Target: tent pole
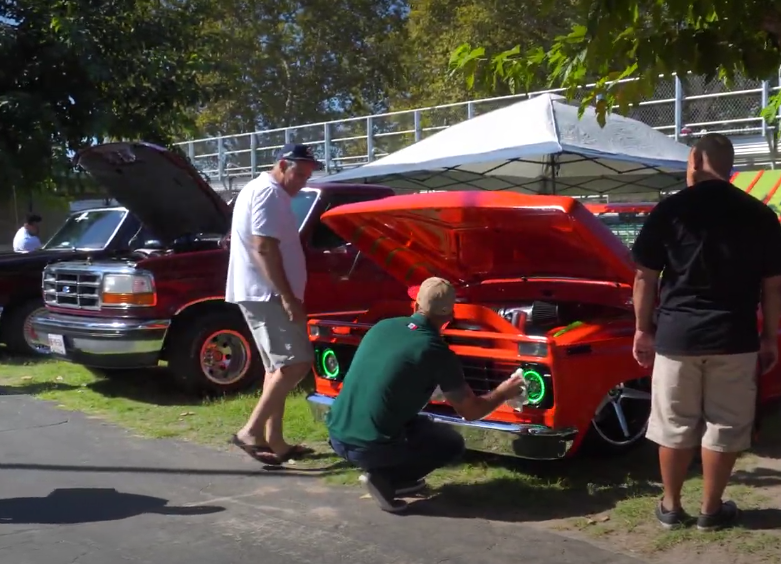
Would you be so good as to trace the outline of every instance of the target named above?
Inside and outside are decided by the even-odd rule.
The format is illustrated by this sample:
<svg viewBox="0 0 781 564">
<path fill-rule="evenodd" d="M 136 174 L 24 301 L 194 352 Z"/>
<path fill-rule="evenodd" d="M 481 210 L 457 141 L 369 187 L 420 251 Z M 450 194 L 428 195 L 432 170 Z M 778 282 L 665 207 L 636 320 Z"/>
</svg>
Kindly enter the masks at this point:
<svg viewBox="0 0 781 564">
<path fill-rule="evenodd" d="M 550 156 L 550 162 L 549 164 L 551 172 L 551 194 L 556 196 L 556 170 L 555 166 L 556 162 L 556 157 L 553 153 Z"/>
</svg>

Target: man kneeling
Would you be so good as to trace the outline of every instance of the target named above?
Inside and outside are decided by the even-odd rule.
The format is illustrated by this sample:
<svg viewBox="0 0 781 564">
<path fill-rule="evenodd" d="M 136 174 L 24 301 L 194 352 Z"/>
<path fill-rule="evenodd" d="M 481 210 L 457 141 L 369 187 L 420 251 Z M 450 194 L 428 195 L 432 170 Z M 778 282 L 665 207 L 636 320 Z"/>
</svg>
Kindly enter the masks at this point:
<svg viewBox="0 0 781 564">
<path fill-rule="evenodd" d="M 450 283 L 440 278 L 429 278 L 421 285 L 417 296 L 415 314 L 410 317 L 391 318 L 379 322 L 365 334 L 344 379 L 343 386 L 326 419 L 331 445 L 336 454 L 364 470 L 361 480 L 383 510 L 396 513 L 405 510 L 408 504 L 396 497 L 416 493 L 425 487 L 424 477 L 436 469 L 457 461 L 464 452 L 464 440 L 457 431 L 420 414 L 438 386 L 454 409 L 466 420 L 477 420 L 493 412 L 500 404 L 523 393 L 524 379 L 519 376 L 510 378 L 486 395 L 476 396 L 466 382 L 460 362 L 439 334 L 441 327 L 453 318 L 455 291 Z"/>
</svg>

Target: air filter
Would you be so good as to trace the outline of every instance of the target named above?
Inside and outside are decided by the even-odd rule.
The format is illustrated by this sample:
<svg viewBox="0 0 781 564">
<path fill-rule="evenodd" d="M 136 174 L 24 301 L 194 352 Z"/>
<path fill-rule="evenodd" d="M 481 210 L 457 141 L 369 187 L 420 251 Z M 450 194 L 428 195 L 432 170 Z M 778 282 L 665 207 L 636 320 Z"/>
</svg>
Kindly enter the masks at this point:
<svg viewBox="0 0 781 564">
<path fill-rule="evenodd" d="M 558 305 L 540 301 L 533 302 L 530 314 L 530 321 L 533 326 L 538 327 L 554 327 L 560 323 Z"/>
</svg>

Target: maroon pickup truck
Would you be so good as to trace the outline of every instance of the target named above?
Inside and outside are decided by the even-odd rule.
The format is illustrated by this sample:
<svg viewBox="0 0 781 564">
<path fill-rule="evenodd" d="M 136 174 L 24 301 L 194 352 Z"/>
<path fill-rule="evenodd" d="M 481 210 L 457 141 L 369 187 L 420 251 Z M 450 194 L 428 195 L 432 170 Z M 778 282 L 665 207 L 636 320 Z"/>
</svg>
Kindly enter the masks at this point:
<svg viewBox="0 0 781 564">
<path fill-rule="evenodd" d="M 137 216 L 157 241 L 154 246 L 104 258 L 60 262 L 47 266 L 43 275 L 43 293 L 46 311 L 32 317 L 32 327 L 40 344 L 49 347 L 52 356 L 106 371 L 154 367 L 164 360 L 175 378 L 190 392 L 229 393 L 247 388 L 263 379 L 262 363 L 238 308 L 224 301 L 228 253 L 219 242 L 230 229 L 231 209 L 185 159 L 164 149 L 144 143 L 114 143 L 90 148 L 79 155 L 76 163 L 96 179 L 120 203 Z M 310 315 L 335 317 L 368 308 L 378 297 L 407 299 L 407 289 L 320 221 L 320 215 L 335 206 L 391 196 L 393 191 L 385 186 L 322 184 L 303 189 L 292 201 L 307 259 L 309 277 L 305 301 Z"/>
</svg>

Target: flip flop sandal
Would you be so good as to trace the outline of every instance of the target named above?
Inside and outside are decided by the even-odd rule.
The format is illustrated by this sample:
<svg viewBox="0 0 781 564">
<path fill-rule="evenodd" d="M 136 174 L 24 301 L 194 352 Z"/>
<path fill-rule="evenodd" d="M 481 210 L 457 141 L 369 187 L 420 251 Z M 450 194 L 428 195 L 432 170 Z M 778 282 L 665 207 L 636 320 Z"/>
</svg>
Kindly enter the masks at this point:
<svg viewBox="0 0 781 564">
<path fill-rule="evenodd" d="M 256 450 L 255 457 L 262 462 L 268 465 L 279 466 L 290 460 L 302 458 L 314 453 L 314 449 L 301 445 L 294 445 L 287 451 L 283 455 L 279 455 L 269 450 L 261 452 Z"/>
<path fill-rule="evenodd" d="M 244 442 L 240 440 L 236 434 L 233 434 L 230 440 L 230 443 L 240 448 L 246 453 L 256 459 L 259 454 L 269 453 L 273 455 L 273 451 L 267 446 L 263 446 L 251 445 Z"/>
</svg>

